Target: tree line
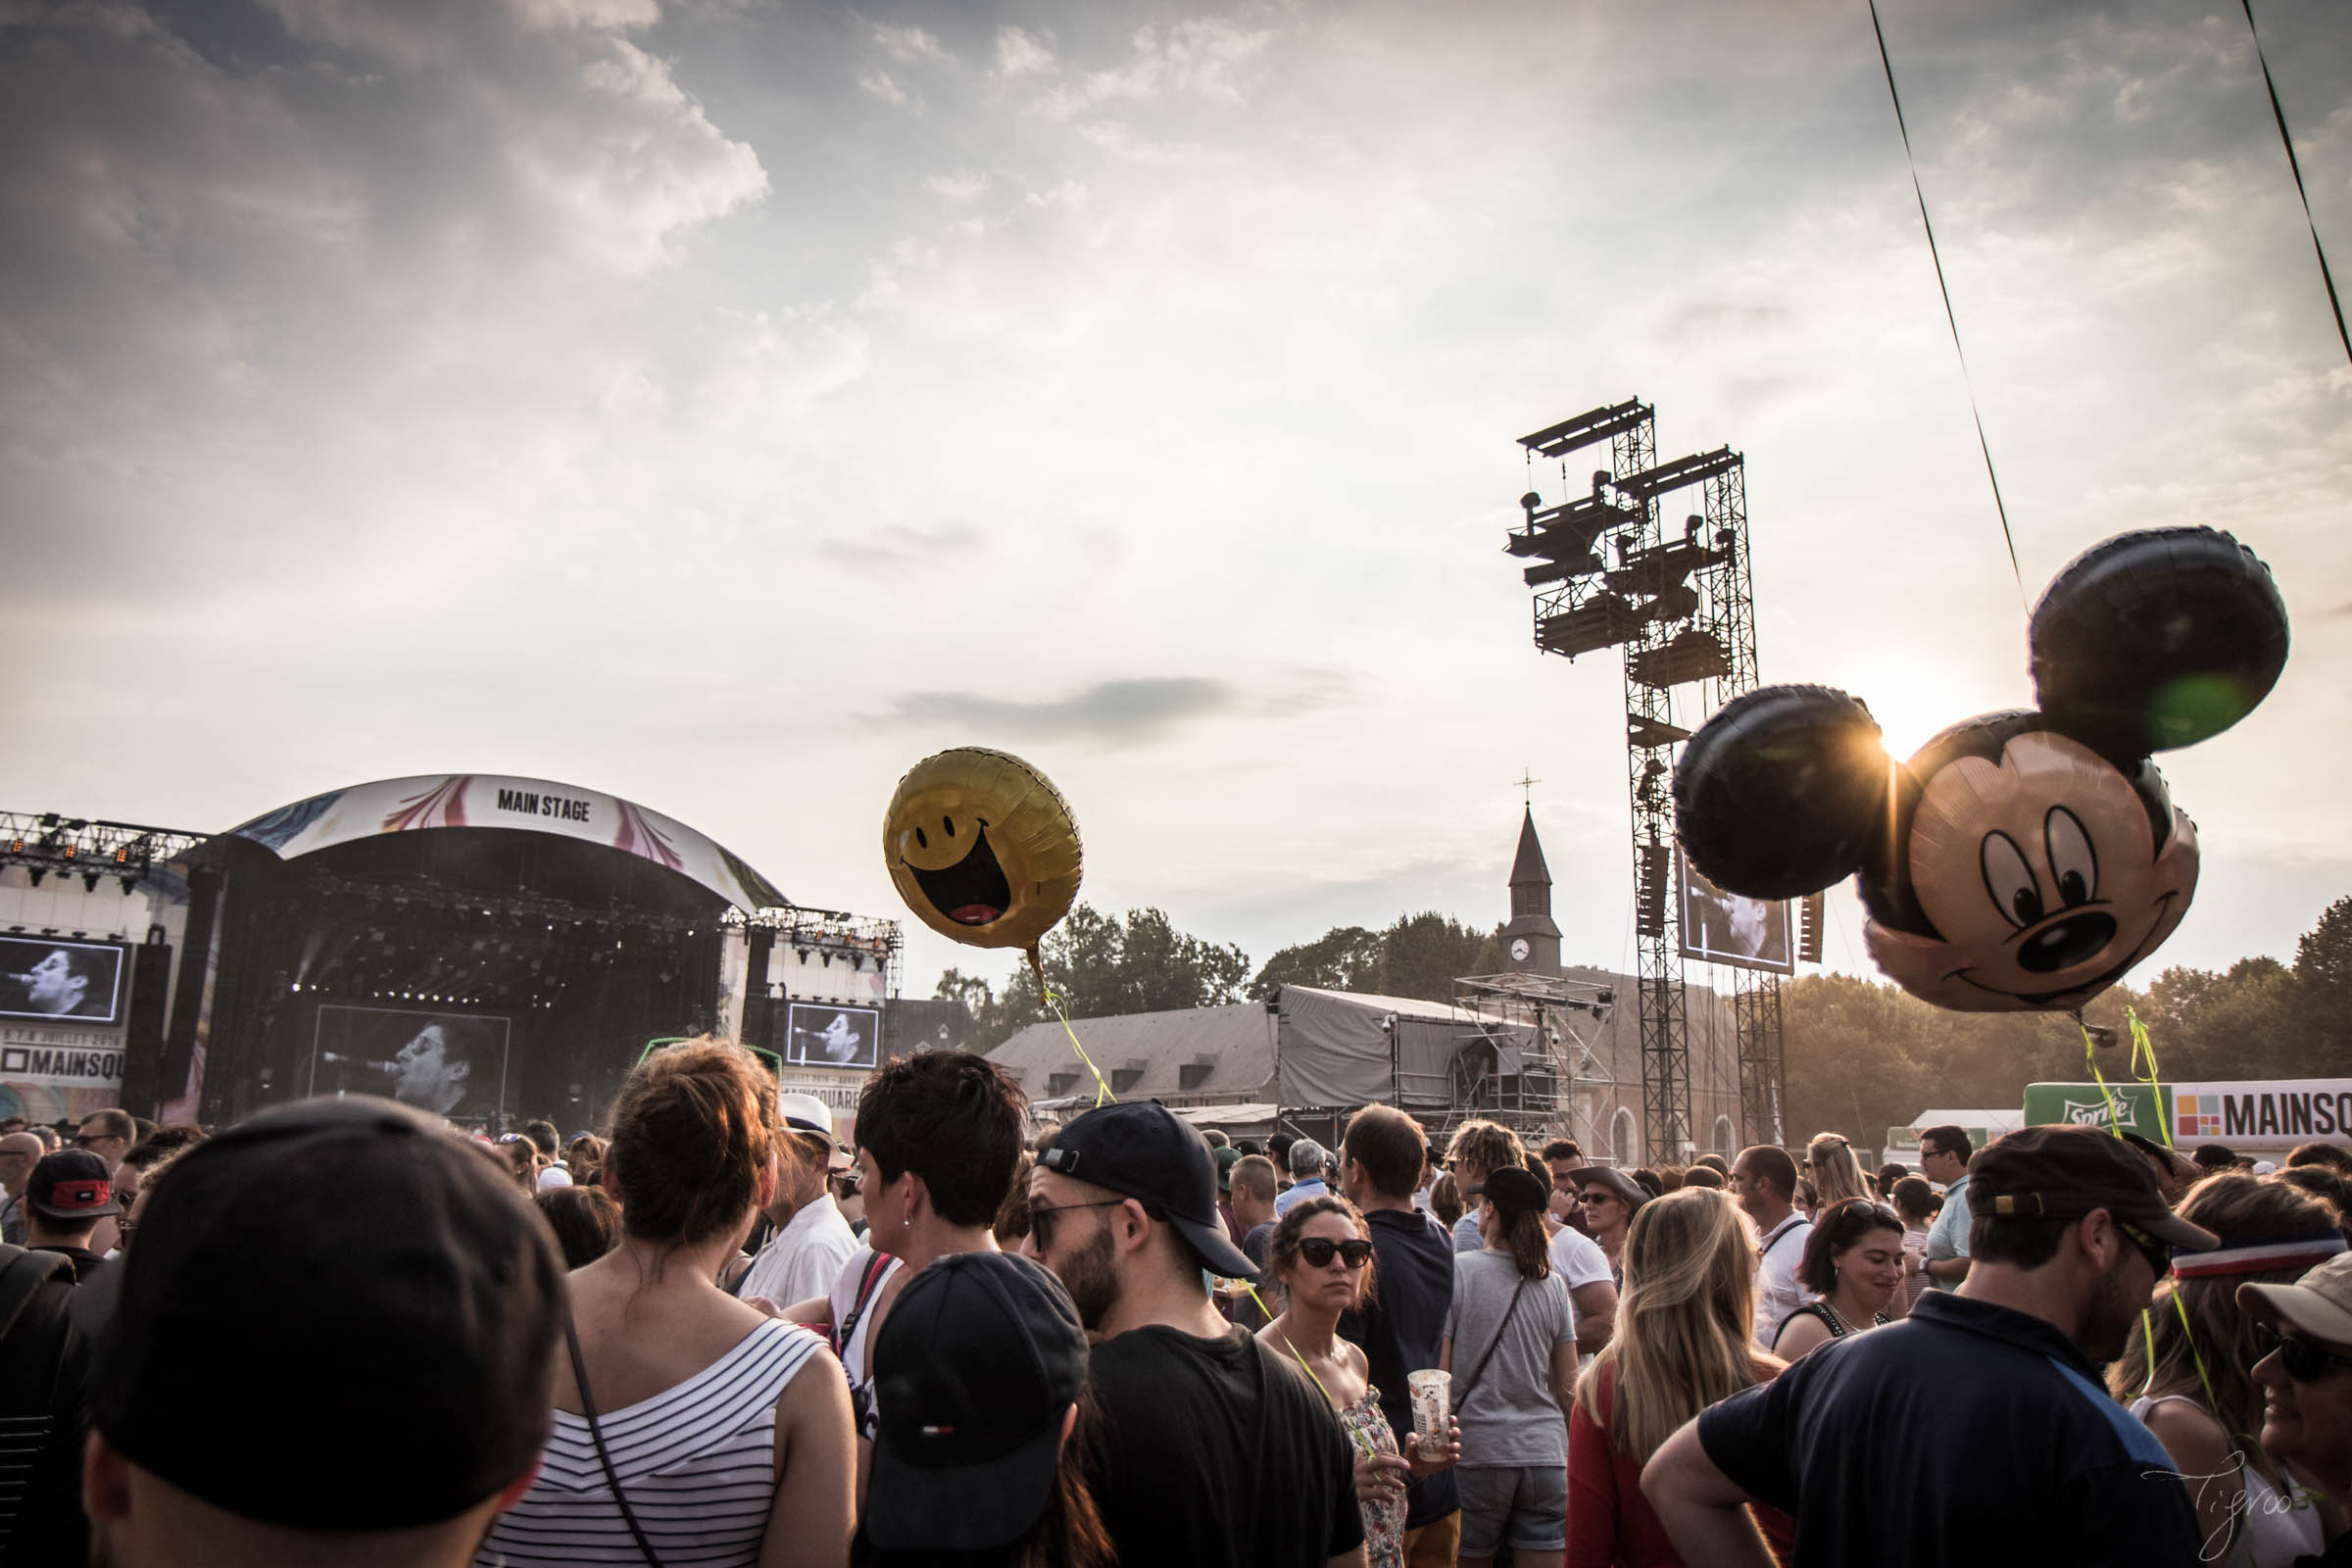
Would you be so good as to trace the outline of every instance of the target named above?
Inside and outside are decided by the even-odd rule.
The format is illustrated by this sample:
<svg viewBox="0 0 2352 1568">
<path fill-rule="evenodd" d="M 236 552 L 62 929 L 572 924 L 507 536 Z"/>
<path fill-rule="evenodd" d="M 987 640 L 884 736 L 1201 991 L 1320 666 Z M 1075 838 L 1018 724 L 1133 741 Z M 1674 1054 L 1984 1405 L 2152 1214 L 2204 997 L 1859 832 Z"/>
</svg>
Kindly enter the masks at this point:
<svg viewBox="0 0 2352 1568">
<path fill-rule="evenodd" d="M 2069 1015 L 2042 1013 L 1967 1014 L 1938 1009 L 1883 981 L 1820 973 L 1784 984 L 1785 1129 L 1791 1141 L 1831 1130 L 1872 1149 L 1927 1107 L 2014 1109 L 2027 1082 L 2087 1078 L 2083 1033 Z M 1446 1003 L 1456 977 L 1505 969 L 1499 926 L 1482 930 L 1434 911 L 1400 915 L 1387 927 L 1337 926 L 1313 941 L 1281 949 L 1253 973 L 1244 951 L 1184 932 L 1155 906 L 1110 915 L 1082 904 L 1040 946 L 1046 979 L 1072 1019 L 1268 1000 L 1282 983 Z M 2084 1008 L 2084 1020 L 2106 1044 L 2093 1048 L 2100 1070 L 2113 1082 L 2129 1077 L 2130 1015 L 2144 1024 L 2165 1081 L 2352 1077 L 2352 895 L 2333 903 L 2299 940 L 2293 964 L 2255 956 L 2218 972 L 2176 965 L 2137 988 L 2118 985 Z M 973 1015 L 972 1048 L 985 1052 L 1048 1013 L 1032 973 L 1024 967 L 1000 991 L 978 976 L 948 969 L 934 995 L 963 1003 Z"/>
</svg>

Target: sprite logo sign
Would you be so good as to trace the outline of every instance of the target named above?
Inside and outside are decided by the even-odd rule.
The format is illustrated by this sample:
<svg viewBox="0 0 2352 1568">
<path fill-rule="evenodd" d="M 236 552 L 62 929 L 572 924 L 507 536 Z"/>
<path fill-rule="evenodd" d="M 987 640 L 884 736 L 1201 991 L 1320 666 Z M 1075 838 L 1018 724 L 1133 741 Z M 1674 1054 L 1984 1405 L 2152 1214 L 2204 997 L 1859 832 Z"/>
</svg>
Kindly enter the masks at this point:
<svg viewBox="0 0 2352 1568">
<path fill-rule="evenodd" d="M 2145 1083 L 2111 1084 L 2112 1103 L 2095 1083 L 2029 1084 L 2025 1090 L 2022 1121 L 2027 1125 L 2075 1125 L 2106 1131 L 2128 1131 L 2161 1139 L 2160 1118 L 2167 1101 L 2159 1098 Z"/>
</svg>

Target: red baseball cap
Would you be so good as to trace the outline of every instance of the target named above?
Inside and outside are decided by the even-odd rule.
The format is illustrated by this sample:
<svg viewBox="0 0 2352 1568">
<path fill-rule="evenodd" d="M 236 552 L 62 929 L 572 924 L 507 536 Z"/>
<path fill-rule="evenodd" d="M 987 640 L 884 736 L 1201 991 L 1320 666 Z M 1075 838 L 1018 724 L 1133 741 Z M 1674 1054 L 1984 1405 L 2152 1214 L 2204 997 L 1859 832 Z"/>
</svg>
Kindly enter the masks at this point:
<svg viewBox="0 0 2352 1568">
<path fill-rule="evenodd" d="M 40 1213 L 58 1220 L 76 1222 L 123 1214 L 123 1206 L 114 1200 L 109 1170 L 101 1157 L 82 1150 L 68 1150 L 46 1154 L 35 1165 L 25 1186 L 25 1200 Z"/>
</svg>

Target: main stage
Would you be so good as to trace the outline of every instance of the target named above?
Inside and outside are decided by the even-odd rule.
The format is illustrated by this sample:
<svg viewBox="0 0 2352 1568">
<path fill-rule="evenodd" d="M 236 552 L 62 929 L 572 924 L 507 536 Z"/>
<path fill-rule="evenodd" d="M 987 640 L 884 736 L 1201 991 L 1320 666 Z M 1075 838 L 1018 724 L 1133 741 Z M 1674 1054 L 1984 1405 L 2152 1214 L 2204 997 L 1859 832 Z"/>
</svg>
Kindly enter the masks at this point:
<svg viewBox="0 0 2352 1568">
<path fill-rule="evenodd" d="M 172 834 L 170 858 L 148 865 L 138 887 L 46 873 L 89 860 L 76 842 L 110 825 L 52 823 L 49 839 L 0 841 L 0 913 L 18 942 L 122 952 L 115 1085 L 86 1078 L 70 1092 L 0 1069 L 0 1106 L 50 1119 L 117 1101 L 143 1114 L 225 1124 L 269 1104 L 318 1094 L 384 1093 L 486 1132 L 546 1116 L 567 1132 L 599 1124 L 622 1078 L 651 1043 L 713 1031 L 772 1053 L 781 1077 L 841 1105 L 878 1060 L 924 1041 L 896 1039 L 897 922 L 795 905 L 740 858 L 678 820 L 605 793 L 543 780 L 459 774 L 386 780 L 309 797 L 211 837 Z"/>
</svg>

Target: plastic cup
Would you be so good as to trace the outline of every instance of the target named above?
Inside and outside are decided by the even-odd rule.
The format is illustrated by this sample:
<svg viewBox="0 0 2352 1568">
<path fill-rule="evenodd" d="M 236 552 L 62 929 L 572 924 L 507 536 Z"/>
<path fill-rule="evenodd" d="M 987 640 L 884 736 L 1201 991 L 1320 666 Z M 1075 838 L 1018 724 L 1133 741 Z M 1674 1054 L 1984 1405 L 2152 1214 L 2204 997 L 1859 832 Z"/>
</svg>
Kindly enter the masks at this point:
<svg viewBox="0 0 2352 1568">
<path fill-rule="evenodd" d="M 1407 1380 L 1415 1432 L 1424 1445 L 1442 1445 L 1446 1441 L 1449 1423 L 1450 1374 L 1445 1370 L 1426 1369 L 1409 1372 Z"/>
</svg>

